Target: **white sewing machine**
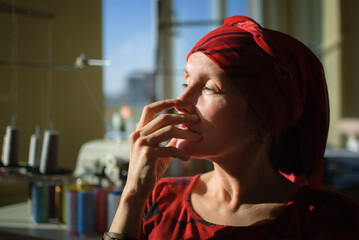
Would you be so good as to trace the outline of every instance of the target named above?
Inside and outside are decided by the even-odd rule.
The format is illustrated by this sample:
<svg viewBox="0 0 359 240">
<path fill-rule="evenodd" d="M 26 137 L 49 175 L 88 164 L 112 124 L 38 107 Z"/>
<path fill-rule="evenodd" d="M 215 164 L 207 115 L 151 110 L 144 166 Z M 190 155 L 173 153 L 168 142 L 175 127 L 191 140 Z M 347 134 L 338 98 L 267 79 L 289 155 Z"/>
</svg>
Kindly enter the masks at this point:
<svg viewBox="0 0 359 240">
<path fill-rule="evenodd" d="M 119 178 L 125 178 L 127 175 L 127 171 L 130 153 L 130 144 L 128 139 L 115 140 L 107 139 L 100 139 L 88 142 L 82 145 L 80 149 L 74 174 L 75 177 L 84 179 L 85 178 L 89 179 L 95 175 L 103 174 L 112 182 L 120 186 L 124 180 Z"/>
</svg>

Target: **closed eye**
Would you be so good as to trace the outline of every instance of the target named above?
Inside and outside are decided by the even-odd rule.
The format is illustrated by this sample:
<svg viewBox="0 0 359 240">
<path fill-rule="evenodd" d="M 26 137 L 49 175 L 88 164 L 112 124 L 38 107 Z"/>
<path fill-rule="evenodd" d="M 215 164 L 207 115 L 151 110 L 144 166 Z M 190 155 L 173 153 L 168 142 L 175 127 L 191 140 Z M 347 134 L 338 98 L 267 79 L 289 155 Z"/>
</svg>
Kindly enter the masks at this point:
<svg viewBox="0 0 359 240">
<path fill-rule="evenodd" d="M 216 90 L 212 88 L 206 86 L 202 88 L 204 89 L 203 90 L 214 92 L 216 92 Z"/>
<path fill-rule="evenodd" d="M 185 88 L 187 88 L 189 84 L 188 83 L 184 83 L 181 85 Z"/>
<path fill-rule="evenodd" d="M 213 88 L 208 86 L 204 86 L 202 89 L 202 91 L 206 94 L 222 94 L 221 90 L 217 88 Z"/>
</svg>

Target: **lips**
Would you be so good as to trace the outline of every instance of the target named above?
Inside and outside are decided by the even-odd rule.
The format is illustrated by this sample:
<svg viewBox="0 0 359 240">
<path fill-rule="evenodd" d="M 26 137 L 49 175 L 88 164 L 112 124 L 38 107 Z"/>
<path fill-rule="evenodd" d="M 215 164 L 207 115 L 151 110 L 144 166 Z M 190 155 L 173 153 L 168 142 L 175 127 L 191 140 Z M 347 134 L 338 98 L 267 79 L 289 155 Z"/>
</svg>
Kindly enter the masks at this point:
<svg viewBox="0 0 359 240">
<path fill-rule="evenodd" d="M 195 130 L 192 129 L 189 125 L 185 124 L 180 124 L 179 127 L 181 129 L 186 130 L 199 134 L 199 132 Z"/>
</svg>

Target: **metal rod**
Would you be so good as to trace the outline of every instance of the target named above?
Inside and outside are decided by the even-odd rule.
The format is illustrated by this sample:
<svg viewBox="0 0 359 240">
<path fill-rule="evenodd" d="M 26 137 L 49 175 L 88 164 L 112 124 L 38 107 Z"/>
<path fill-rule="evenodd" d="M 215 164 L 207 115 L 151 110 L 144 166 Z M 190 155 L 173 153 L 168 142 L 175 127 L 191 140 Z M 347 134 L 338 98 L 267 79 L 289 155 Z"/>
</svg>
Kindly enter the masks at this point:
<svg viewBox="0 0 359 240">
<path fill-rule="evenodd" d="M 109 60 L 97 59 L 87 59 L 85 55 L 86 54 L 81 54 L 80 56 L 76 58 L 75 64 L 71 65 L 58 64 L 40 63 L 36 63 L 17 61 L 4 61 L 0 60 L 0 65 L 12 66 L 21 67 L 28 67 L 47 68 L 60 70 L 71 71 L 80 70 L 84 68 L 84 66 L 107 66 L 111 65 Z"/>
<path fill-rule="evenodd" d="M 15 61 L 0 61 L 0 65 L 14 66 L 21 67 L 29 67 L 48 68 L 61 70 L 65 70 L 72 71 L 81 69 L 82 68 L 75 65 L 60 65 L 56 64 L 38 63 L 21 62 Z"/>
<path fill-rule="evenodd" d="M 54 14 L 52 13 L 39 10 L 37 10 L 29 8 L 16 6 L 11 4 L 1 3 L 0 4 L 0 12 L 14 14 L 27 16 L 40 18 L 51 19 L 54 17 Z"/>
</svg>

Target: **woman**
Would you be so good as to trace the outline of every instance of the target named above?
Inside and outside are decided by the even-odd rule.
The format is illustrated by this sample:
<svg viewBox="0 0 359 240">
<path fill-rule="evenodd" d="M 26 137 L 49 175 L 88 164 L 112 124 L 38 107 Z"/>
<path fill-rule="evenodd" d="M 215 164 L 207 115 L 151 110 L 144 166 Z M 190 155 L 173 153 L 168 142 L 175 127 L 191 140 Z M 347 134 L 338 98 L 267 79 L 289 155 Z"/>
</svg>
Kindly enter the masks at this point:
<svg viewBox="0 0 359 240">
<path fill-rule="evenodd" d="M 323 156 L 325 148 L 329 122 L 329 111 L 326 84 L 321 64 L 311 51 L 298 41 L 284 34 L 262 28 L 250 18 L 239 16 L 226 18 L 223 26 L 204 36 L 189 53 L 184 76 L 184 93 L 176 99 L 159 101 L 145 107 L 136 131 L 131 135 L 131 155 L 128 178 L 117 212 L 109 232 L 104 235 L 105 239 L 282 239 L 354 239 L 359 236 L 357 232 L 358 206 L 339 194 L 314 189 L 321 187 Z M 187 161 L 191 157 L 213 161 L 214 171 L 192 177 L 170 178 L 161 179 L 172 157 Z M 156 114 L 175 107 L 179 114 Z M 160 145 L 169 140 L 167 146 Z"/>
</svg>

